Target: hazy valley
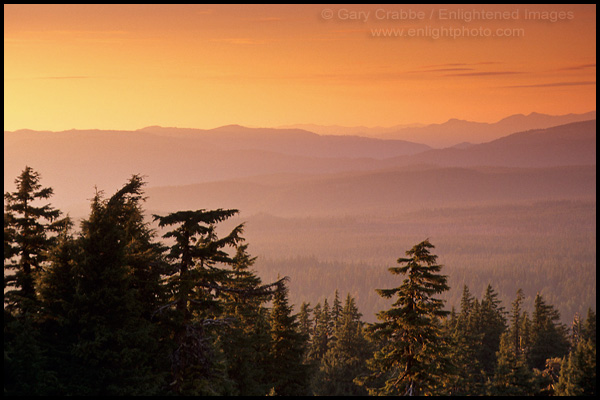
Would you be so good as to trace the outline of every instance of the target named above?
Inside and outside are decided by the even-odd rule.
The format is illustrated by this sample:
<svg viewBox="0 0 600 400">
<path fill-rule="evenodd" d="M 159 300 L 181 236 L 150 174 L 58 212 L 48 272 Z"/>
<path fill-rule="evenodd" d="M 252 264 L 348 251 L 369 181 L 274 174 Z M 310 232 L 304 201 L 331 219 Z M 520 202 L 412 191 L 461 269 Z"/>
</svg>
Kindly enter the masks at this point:
<svg viewBox="0 0 600 400">
<path fill-rule="evenodd" d="M 502 124 L 470 125 L 474 132 L 481 127 L 480 144 L 472 136 L 457 137 L 449 127 L 453 121 L 429 129 L 441 138 L 439 129 L 447 128 L 445 135 L 455 139 L 445 148 L 435 148 L 424 132 L 422 137 L 385 133 L 386 139 L 372 137 L 321 135 L 301 129 L 249 128 L 233 125 L 210 130 L 150 127 L 134 131 L 88 131 L 40 132 L 24 130 L 4 133 L 4 173 L 5 191 L 13 187 L 13 181 L 26 164 L 41 172 L 44 184 L 54 188 L 53 205 L 77 218 L 86 215 L 95 186 L 110 196 L 135 172 L 146 176 L 147 213 L 163 214 L 182 209 L 238 208 L 241 215 L 230 224 L 244 222 L 249 251 L 258 257 L 256 269 L 265 280 L 275 280 L 278 274 L 290 276 L 290 299 L 294 303 L 319 301 L 339 290 L 342 297 L 348 292 L 355 296 L 366 321 L 374 321 L 374 314 L 386 305 L 372 289 L 390 285 L 387 269 L 414 243 L 429 237 L 450 280 L 449 307 L 457 305 L 464 283 L 479 297 L 489 282 L 495 285 L 504 304 L 509 304 L 519 286 L 525 290 L 527 307 L 538 291 L 560 310 L 565 321 L 595 305 L 596 257 L 596 124 L 594 111 L 592 121 L 572 122 L 579 116 L 554 117 L 535 115 L 506 118 Z M 566 121 L 572 123 L 548 127 L 549 121 Z M 509 125 L 523 128 L 503 134 Z M 407 127 L 412 133 L 428 127 Z M 456 147 L 467 138 L 472 144 Z"/>
</svg>

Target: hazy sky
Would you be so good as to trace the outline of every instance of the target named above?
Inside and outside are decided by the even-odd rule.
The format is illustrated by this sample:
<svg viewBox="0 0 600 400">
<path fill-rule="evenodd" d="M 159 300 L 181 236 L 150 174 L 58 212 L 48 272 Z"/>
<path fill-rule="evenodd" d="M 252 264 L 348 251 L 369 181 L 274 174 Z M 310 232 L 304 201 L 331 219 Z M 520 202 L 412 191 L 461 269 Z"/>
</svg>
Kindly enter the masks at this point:
<svg viewBox="0 0 600 400">
<path fill-rule="evenodd" d="M 150 125 L 208 128 L 229 124 L 272 126 L 299 123 L 382 126 L 410 123 L 438 123 L 453 118 L 493 122 L 511 114 L 537 112 L 553 114 L 582 113 L 596 109 L 596 5 L 423 6 L 419 5 L 62 5 L 4 5 L 4 129 L 135 129 Z"/>
</svg>

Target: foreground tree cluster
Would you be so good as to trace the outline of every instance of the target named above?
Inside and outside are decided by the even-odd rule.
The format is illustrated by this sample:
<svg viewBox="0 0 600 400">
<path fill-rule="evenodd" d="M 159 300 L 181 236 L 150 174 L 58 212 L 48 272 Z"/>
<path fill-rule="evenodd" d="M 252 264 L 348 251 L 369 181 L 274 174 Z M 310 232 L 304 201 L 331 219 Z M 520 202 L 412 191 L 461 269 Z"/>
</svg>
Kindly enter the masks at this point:
<svg viewBox="0 0 600 400">
<path fill-rule="evenodd" d="M 412 247 L 389 272 L 398 277 L 398 287 L 376 290 L 394 303 L 378 314 L 379 323 L 364 324 L 354 298 L 348 294 L 342 302 L 336 290 L 332 302 L 303 303 L 296 315 L 288 302 L 287 277 L 265 285 L 252 269 L 254 260 L 243 237 L 243 224 L 224 232 L 222 223 L 237 214 L 237 210 L 195 210 L 152 216 L 163 234 L 161 241 L 144 216 L 143 179 L 135 174 L 119 191 L 106 199 L 100 191 L 92 198 L 90 215 L 77 227 L 48 203 L 53 190 L 42 186 L 39 174 L 28 166 L 16 180 L 16 192 L 5 193 L 4 236 L 4 395 L 479 395 L 596 395 L 596 314 L 590 309 L 585 319 L 576 315 L 570 328 L 560 323 L 558 311 L 538 294 L 530 317 L 523 307 L 523 293 L 519 290 L 509 312 L 504 309 L 490 284 L 482 299 L 476 299 L 465 285 L 459 310 L 446 311 L 438 296 L 449 289 L 428 239 Z"/>
</svg>

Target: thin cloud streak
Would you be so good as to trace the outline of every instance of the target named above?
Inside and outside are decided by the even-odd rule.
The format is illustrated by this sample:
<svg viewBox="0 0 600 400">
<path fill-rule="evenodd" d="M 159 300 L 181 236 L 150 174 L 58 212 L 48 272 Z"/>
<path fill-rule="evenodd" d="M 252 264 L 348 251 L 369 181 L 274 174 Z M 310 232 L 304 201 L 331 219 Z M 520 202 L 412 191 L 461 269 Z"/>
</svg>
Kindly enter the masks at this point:
<svg viewBox="0 0 600 400">
<path fill-rule="evenodd" d="M 595 85 L 597 81 L 582 81 L 578 82 L 556 82 L 543 84 L 523 85 L 503 86 L 503 88 L 530 88 L 551 87 L 572 86 L 576 86 Z"/>
<path fill-rule="evenodd" d="M 521 74 L 525 72 L 513 71 L 490 71 L 488 72 L 478 72 L 466 73 L 446 74 L 442 76 L 449 77 L 458 77 L 465 76 L 463 77 L 476 76 L 489 76 L 508 75 Z"/>
<path fill-rule="evenodd" d="M 558 69 L 558 71 L 565 71 L 582 70 L 590 68 L 595 68 L 597 64 L 593 63 L 591 64 L 585 64 Z"/>
<path fill-rule="evenodd" d="M 437 72 L 441 72 L 462 71 L 474 71 L 474 69 L 472 68 L 439 68 L 435 69 L 427 69 L 408 71 L 410 73 L 422 73 Z"/>
</svg>

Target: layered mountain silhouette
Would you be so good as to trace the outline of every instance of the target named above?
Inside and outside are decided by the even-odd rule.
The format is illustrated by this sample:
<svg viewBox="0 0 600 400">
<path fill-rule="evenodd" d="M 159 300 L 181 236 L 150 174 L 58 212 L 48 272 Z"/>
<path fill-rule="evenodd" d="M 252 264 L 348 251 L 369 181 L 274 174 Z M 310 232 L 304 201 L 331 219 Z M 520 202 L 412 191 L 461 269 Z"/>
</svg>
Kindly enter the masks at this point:
<svg viewBox="0 0 600 400">
<path fill-rule="evenodd" d="M 483 143 L 517 132 L 535 129 L 542 129 L 574 122 L 596 119 L 596 111 L 583 114 L 569 114 L 558 116 L 536 113 L 526 115 L 520 114 L 509 116 L 495 123 L 484 123 L 453 119 L 441 124 L 433 124 L 422 127 L 411 127 L 399 129 L 395 132 L 380 136 L 389 139 L 409 140 L 427 144 L 433 147 L 440 148 L 452 146 L 460 142 Z"/>
<path fill-rule="evenodd" d="M 323 217 L 330 216 L 372 214 L 383 215 L 430 207 L 472 206 L 479 204 L 518 202 L 525 200 L 591 198 L 595 197 L 596 185 L 595 166 L 579 166 L 536 169 L 502 168 L 472 168 L 436 167 L 342 174 L 301 179 L 290 177 L 284 182 L 268 183 L 257 177 L 249 179 L 224 181 L 189 185 L 148 188 L 148 207 L 155 210 L 165 209 L 169 210 L 192 209 L 199 204 L 206 208 L 230 207 L 242 210 L 245 217 L 260 213 L 266 213 L 289 217 L 300 217 L 306 215 Z"/>
<path fill-rule="evenodd" d="M 596 165 L 596 120 L 591 120 L 542 129 L 538 129 L 515 133 L 486 143 L 466 146 L 432 150 L 408 157 L 391 159 L 386 161 L 391 165 L 406 164 L 431 163 L 448 166 L 501 166 L 524 167 L 540 167 L 564 165 Z"/>
<path fill-rule="evenodd" d="M 335 158 L 358 158 L 365 157 L 378 159 L 419 153 L 431 148 L 422 144 L 396 139 L 379 139 L 356 136 L 319 135 L 315 133 L 300 129 L 250 128 L 237 125 L 229 125 L 209 130 L 154 127 L 147 127 L 139 130 L 161 136 L 166 136 L 181 139 L 198 139 L 220 150 L 257 150 L 281 153 L 286 155 L 310 157 Z"/>
<path fill-rule="evenodd" d="M 333 196 L 331 204 L 340 202 L 360 204 L 359 198 L 368 203 L 392 201 L 388 194 L 402 186 L 411 187 L 413 192 L 437 183 L 444 186 L 455 179 L 464 181 L 461 193 L 473 193 L 465 187 L 469 181 L 479 189 L 503 175 L 482 175 L 481 171 L 441 168 L 446 167 L 552 167 L 596 164 L 596 120 L 592 120 L 516 133 L 485 143 L 439 149 L 401 140 L 386 140 L 353 136 L 339 136 L 321 135 L 298 129 L 249 128 L 233 125 L 210 130 L 150 127 L 135 131 L 76 130 L 59 132 L 17 131 L 4 133 L 4 188 L 11 187 L 15 178 L 26 164 L 41 172 L 46 184 L 55 188 L 57 204 L 85 201 L 94 195 L 94 186 L 109 192 L 116 190 L 133 173 L 145 174 L 149 187 L 175 186 L 225 181 L 224 188 L 236 179 L 239 188 L 249 185 L 246 190 L 237 190 L 228 197 L 235 203 L 239 196 L 251 198 L 253 193 L 260 197 L 261 190 L 250 190 L 250 183 L 240 183 L 242 179 L 259 176 L 252 184 L 272 185 L 273 178 L 285 184 L 302 181 L 306 193 L 296 196 L 310 202 L 310 193 Z M 265 186 L 263 203 L 274 193 Z M 276 191 L 283 204 L 287 202 L 281 188 Z M 526 175 L 513 171 L 515 182 Z M 416 181 L 405 180 L 412 176 L 420 176 Z M 549 173 L 545 176 L 552 181 L 556 176 Z M 522 193 L 526 193 L 527 184 L 523 183 Z M 337 194 L 326 194 L 337 187 Z M 213 191 L 213 198 L 224 198 Z M 345 193 L 341 187 L 351 188 Z M 427 184 L 419 185 L 420 178 Z"/>
<path fill-rule="evenodd" d="M 397 139 L 427 144 L 435 148 L 451 147 L 462 142 L 473 143 L 483 143 L 517 132 L 535 129 L 542 129 L 574 122 L 596 119 L 596 112 L 592 111 L 587 113 L 579 114 L 552 115 L 537 113 L 511 115 L 494 123 L 486 123 L 455 119 L 451 119 L 443 123 L 426 125 L 418 124 L 385 128 L 349 127 L 309 125 L 293 125 L 288 127 L 293 127 L 307 129 L 320 134 L 350 134 L 391 139 Z"/>
<path fill-rule="evenodd" d="M 4 192 L 14 190 L 14 180 L 27 164 L 41 173 L 43 185 L 55 189 L 51 204 L 77 219 L 89 214 L 89 201 L 98 189 L 111 196 L 133 174 L 145 175 L 147 201 L 145 208 L 150 213 L 162 214 L 185 209 L 237 208 L 242 212 L 233 223 L 246 222 L 245 234 L 253 255 L 259 256 L 256 268 L 267 282 L 281 274 L 292 276 L 291 291 L 294 304 L 331 295 L 336 289 L 358 296 L 360 310 L 372 317 L 381 307 L 373 288 L 388 284 L 387 267 L 410 245 L 429 236 L 434 241 L 456 289 L 467 283 L 476 292 L 485 289 L 476 285 L 496 281 L 502 299 L 510 303 L 517 285 L 532 289 L 549 288 L 565 301 L 555 303 L 569 316 L 595 299 L 596 112 L 589 120 L 539 127 L 550 120 L 540 115 L 514 116 L 503 120 L 504 129 L 522 127 L 505 133 L 496 127 L 456 120 L 434 127 L 402 127 L 401 132 L 421 132 L 414 138 L 393 134 L 400 139 L 324 135 L 301 129 L 246 128 L 235 124 L 209 130 L 153 127 L 132 131 L 78 130 L 47 132 L 24 130 L 4 133 Z M 428 136 L 451 140 L 441 149 L 423 139 Z M 583 289 L 569 285 L 565 275 L 582 277 Z M 381 282 L 364 282 L 376 275 L 374 271 L 381 271 Z M 454 303 L 461 299 L 457 289 Z"/>
</svg>

